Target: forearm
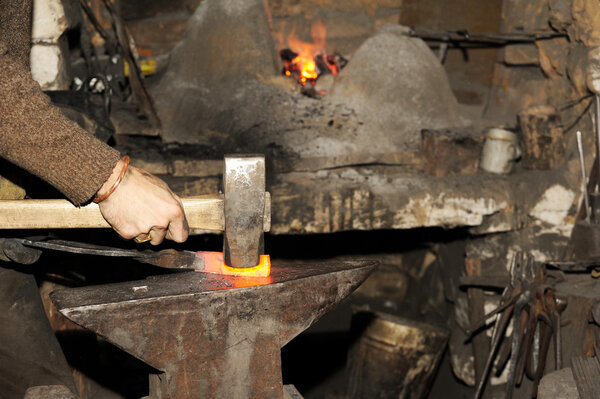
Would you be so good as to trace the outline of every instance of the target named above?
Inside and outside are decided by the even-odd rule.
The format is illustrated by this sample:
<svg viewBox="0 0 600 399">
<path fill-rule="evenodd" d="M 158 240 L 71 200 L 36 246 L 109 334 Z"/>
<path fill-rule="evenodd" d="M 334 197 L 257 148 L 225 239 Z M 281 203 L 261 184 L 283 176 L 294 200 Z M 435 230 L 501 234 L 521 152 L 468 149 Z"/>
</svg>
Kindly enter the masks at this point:
<svg viewBox="0 0 600 399">
<path fill-rule="evenodd" d="M 110 176 L 120 158 L 120 154 L 84 131 L 75 123 L 66 118 L 56 107 L 52 106 L 49 99 L 41 90 L 24 65 L 13 58 L 0 41 L 0 156 L 10 161 L 43 179 L 58 189 L 77 205 L 89 200 Z"/>
</svg>

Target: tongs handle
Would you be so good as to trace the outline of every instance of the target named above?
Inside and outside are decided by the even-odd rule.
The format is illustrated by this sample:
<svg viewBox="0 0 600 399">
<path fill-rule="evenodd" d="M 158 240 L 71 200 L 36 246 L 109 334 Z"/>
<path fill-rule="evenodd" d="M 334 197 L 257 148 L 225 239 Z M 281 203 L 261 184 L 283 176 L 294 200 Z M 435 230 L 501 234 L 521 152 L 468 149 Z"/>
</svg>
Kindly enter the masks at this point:
<svg viewBox="0 0 600 399">
<path fill-rule="evenodd" d="M 127 258 L 131 259 L 163 268 L 189 270 L 195 270 L 203 267 L 204 263 L 202 259 L 197 259 L 194 252 L 186 251 L 177 251 L 173 249 L 168 249 L 160 251 L 146 250 L 142 251 L 108 247 L 85 243 L 63 240 L 44 240 L 40 241 L 25 239 L 16 239 L 23 245 L 36 248 L 47 249 L 64 252 L 78 254 Z"/>
<path fill-rule="evenodd" d="M 43 249 L 47 249 L 77 254 L 117 257 L 142 258 L 147 257 L 148 255 L 136 250 L 129 250 L 125 249 L 101 246 L 85 243 L 63 240 L 53 240 L 37 241 L 26 239 L 19 239 L 19 242 L 26 246 Z"/>
</svg>

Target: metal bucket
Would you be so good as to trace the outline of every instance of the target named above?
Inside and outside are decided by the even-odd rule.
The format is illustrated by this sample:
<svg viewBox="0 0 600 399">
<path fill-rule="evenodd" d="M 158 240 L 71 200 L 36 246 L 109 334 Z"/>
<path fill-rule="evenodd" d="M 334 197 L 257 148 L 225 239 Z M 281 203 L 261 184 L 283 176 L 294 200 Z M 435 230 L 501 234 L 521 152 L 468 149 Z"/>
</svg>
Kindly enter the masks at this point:
<svg viewBox="0 0 600 399">
<path fill-rule="evenodd" d="M 447 343 L 449 334 L 445 329 L 435 326 L 381 313 L 361 312 L 354 315 L 352 321 L 352 332 L 356 339 L 349 352 L 348 365 L 348 399 L 391 399 L 406 398 L 415 399 L 425 397 L 429 390 L 434 375 Z"/>
</svg>

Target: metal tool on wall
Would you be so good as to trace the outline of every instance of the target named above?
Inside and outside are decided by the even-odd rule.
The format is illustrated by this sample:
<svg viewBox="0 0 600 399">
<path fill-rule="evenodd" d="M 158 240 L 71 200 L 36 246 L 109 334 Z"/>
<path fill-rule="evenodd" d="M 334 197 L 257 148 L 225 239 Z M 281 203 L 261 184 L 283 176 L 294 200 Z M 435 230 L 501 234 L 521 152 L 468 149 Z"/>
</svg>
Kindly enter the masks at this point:
<svg viewBox="0 0 600 399">
<path fill-rule="evenodd" d="M 594 135 L 595 139 L 596 155 L 588 178 L 586 173 L 583 143 L 581 131 L 577 131 L 577 144 L 579 160 L 581 171 L 583 201 L 565 253 L 564 260 L 559 262 L 551 262 L 563 270 L 572 271 L 588 268 L 596 267 L 595 263 L 600 262 L 600 142 L 600 103 L 597 95 L 596 100 L 596 119 Z M 569 266 L 568 262 L 577 263 Z"/>
<path fill-rule="evenodd" d="M 591 218 L 595 224 L 600 224 L 600 173 L 596 174 L 596 179 L 591 179 L 593 186 L 590 191 L 590 206 Z M 595 98 L 595 124 L 594 122 L 595 130 L 595 135 L 596 153 L 594 166 L 599 173 L 600 171 L 600 96 L 596 95 Z"/>
<path fill-rule="evenodd" d="M 582 133 L 577 131 L 577 138 L 578 152 L 582 176 L 582 187 L 585 204 L 585 220 L 589 223 L 600 224 L 600 173 L 598 173 L 600 170 L 600 96 L 596 95 L 595 100 L 594 136 L 595 146 L 595 158 L 589 178 L 586 175 L 584 156 L 584 152 L 582 140 Z"/>
</svg>

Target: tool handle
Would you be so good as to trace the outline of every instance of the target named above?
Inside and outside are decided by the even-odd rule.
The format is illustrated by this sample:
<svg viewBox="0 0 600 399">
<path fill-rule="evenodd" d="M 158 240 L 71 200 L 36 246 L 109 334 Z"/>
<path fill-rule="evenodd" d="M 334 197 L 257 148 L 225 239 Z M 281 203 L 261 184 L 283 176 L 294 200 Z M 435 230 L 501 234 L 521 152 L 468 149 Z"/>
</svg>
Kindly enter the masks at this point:
<svg viewBox="0 0 600 399">
<path fill-rule="evenodd" d="M 103 217 L 97 204 L 93 203 L 79 208 L 66 200 L 39 200 L 27 199 L 25 200 L 0 200 L 0 229 L 51 229 L 74 228 L 109 228 L 110 226 Z M 190 229 L 224 231 L 223 199 L 219 196 L 203 196 L 182 198 L 183 205 Z"/>
</svg>

